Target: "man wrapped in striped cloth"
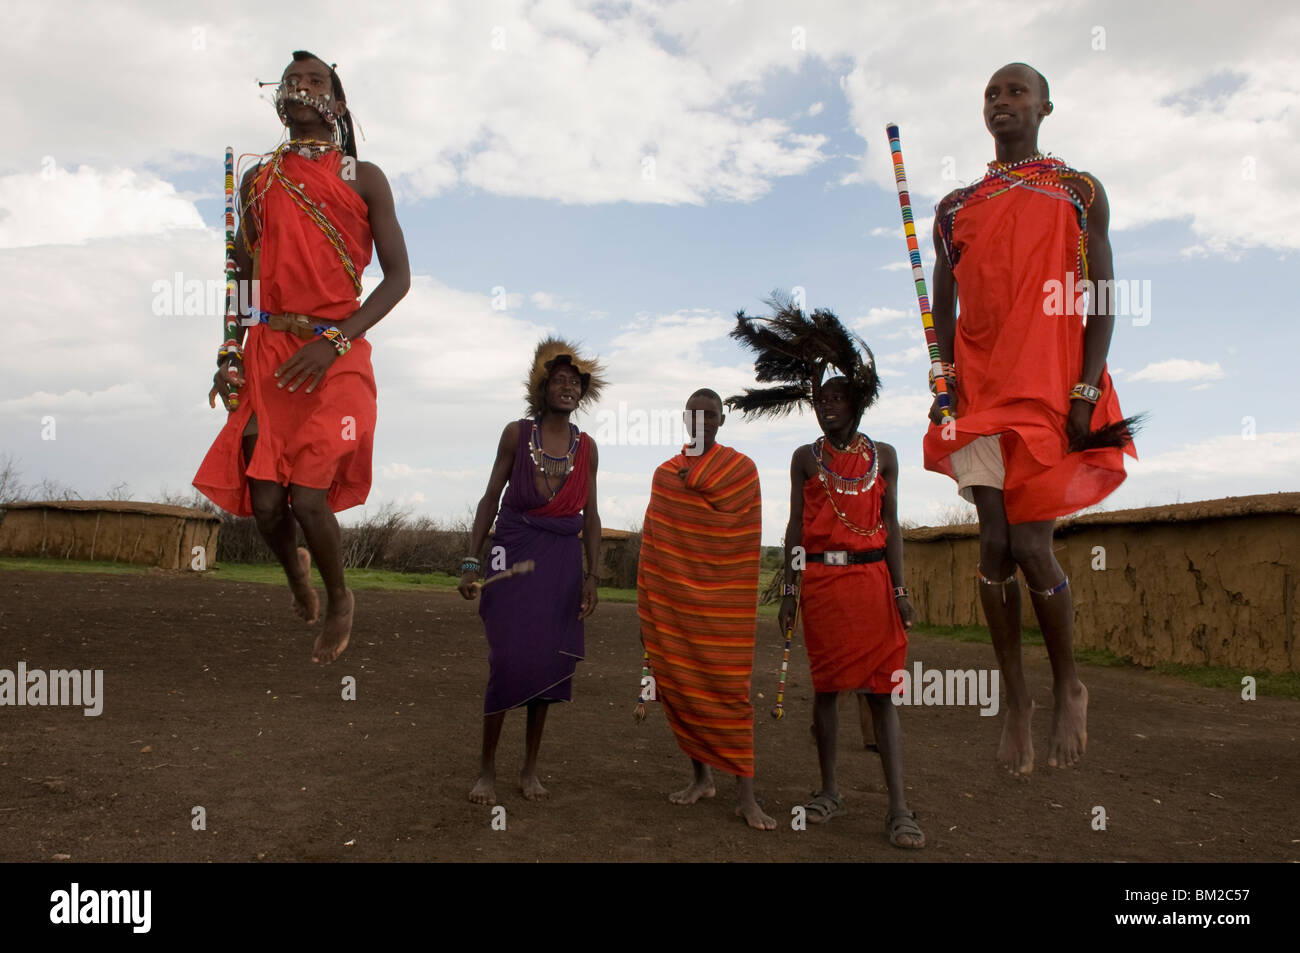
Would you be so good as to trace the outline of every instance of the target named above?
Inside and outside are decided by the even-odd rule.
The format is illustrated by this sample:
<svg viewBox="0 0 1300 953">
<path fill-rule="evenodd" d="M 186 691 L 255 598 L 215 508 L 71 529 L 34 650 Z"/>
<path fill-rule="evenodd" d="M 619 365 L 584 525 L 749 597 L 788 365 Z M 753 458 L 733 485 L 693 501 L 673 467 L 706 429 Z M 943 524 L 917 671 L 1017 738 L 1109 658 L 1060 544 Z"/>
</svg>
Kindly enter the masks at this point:
<svg viewBox="0 0 1300 953">
<path fill-rule="evenodd" d="M 712 390 L 700 389 L 687 401 L 685 419 L 691 444 L 656 470 L 643 526 L 638 575 L 638 604 L 642 637 L 654 676 L 655 694 L 684 753 L 692 760 L 693 778 L 688 787 L 669 796 L 671 803 L 688 805 L 716 795 L 711 769 L 715 767 L 738 778 L 736 813 L 754 829 L 774 830 L 777 822 L 763 812 L 754 795 L 753 706 L 749 697 L 756 633 L 761 531 L 761 498 L 757 468 L 747 456 L 715 442 L 724 418 L 721 398 Z"/>
</svg>

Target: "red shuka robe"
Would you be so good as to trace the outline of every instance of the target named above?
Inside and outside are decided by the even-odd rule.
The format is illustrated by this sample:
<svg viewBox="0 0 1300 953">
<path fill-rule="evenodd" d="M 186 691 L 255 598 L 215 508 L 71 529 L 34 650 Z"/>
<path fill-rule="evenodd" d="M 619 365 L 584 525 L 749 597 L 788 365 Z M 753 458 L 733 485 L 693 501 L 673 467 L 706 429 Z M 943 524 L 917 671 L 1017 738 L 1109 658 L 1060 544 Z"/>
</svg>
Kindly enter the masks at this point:
<svg viewBox="0 0 1300 953">
<path fill-rule="evenodd" d="M 369 343 L 364 338 L 354 339 L 350 350 L 336 360 L 309 395 L 301 385 L 293 392 L 278 388 L 273 372 L 308 342 L 289 332 L 258 325 L 250 328 L 244 344 L 245 383 L 237 410 L 230 414 L 194 478 L 193 485 L 223 509 L 241 516 L 252 515 L 248 478 L 328 490 L 328 505 L 336 512 L 365 502 L 371 486 L 371 462 L 376 413 L 376 394 Z M 252 194 L 266 190 L 261 201 L 259 255 L 260 308 L 266 312 L 307 314 L 327 324 L 348 319 L 359 307 L 356 290 L 333 246 L 282 185 L 270 178 L 269 165 L 258 176 Z M 371 260 L 372 242 L 366 202 L 338 176 L 342 158 L 336 151 L 311 161 L 289 151 L 282 156 L 283 170 L 322 210 L 342 236 L 358 276 Z M 252 415 L 257 417 L 257 442 L 251 461 L 244 461 L 241 443 L 245 426 Z"/>
<path fill-rule="evenodd" d="M 801 578 L 801 612 L 812 681 L 816 692 L 863 691 L 886 695 L 893 690 L 892 674 L 906 666 L 907 637 L 899 615 L 886 559 L 870 563 L 840 566 L 808 561 Z M 803 482 L 803 516 L 801 544 L 809 554 L 832 550 L 864 551 L 885 547 L 888 536 L 880 515 L 886 486 L 884 477 L 878 474 L 871 488 L 854 495 L 838 492 L 814 476 Z M 826 440 L 821 451 L 831 469 L 845 479 L 869 473 L 870 465 L 861 454 L 838 451 Z M 836 509 L 866 534 L 853 531 L 836 513 Z"/>
<path fill-rule="evenodd" d="M 1066 169 L 1059 159 L 1045 159 L 1032 167 L 1046 172 L 1046 181 L 1011 188 L 992 174 L 959 196 L 960 204 L 945 235 L 961 304 L 954 345 L 958 400 L 955 428 L 945 440 L 942 425 L 930 424 L 923 443 L 925 469 L 953 476 L 950 454 L 981 435 L 1000 434 L 1006 473 L 1003 489 L 1008 521 L 1018 523 L 1055 519 L 1101 501 L 1125 479 L 1123 455 L 1137 456 L 1131 440 L 1124 448 L 1067 453 L 1066 421 L 1070 408 L 1069 390 L 1081 379 L 1084 353 L 1084 320 L 1073 305 L 1084 277 L 1080 252 L 1081 228 L 1077 208 L 1050 169 Z M 1101 394 L 1090 425 L 1095 430 L 1124 418 L 1109 373 L 1104 367 L 1098 384 Z M 1051 313 L 1062 302 L 1066 313 Z M 941 227 L 948 211 L 940 207 Z"/>
</svg>

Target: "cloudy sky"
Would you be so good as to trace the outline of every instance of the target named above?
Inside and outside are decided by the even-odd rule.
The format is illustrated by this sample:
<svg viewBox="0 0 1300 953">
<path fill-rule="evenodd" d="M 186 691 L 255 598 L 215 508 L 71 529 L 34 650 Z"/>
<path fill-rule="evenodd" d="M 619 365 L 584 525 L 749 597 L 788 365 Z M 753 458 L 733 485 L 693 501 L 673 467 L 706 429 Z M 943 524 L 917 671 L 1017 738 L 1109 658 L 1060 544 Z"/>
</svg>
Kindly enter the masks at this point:
<svg viewBox="0 0 1300 953">
<path fill-rule="evenodd" d="M 673 452 L 671 432 L 638 446 L 637 416 L 675 411 L 696 386 L 731 394 L 752 382 L 752 361 L 725 337 L 737 308 L 760 314 L 769 290 L 802 288 L 809 307 L 830 307 L 872 344 L 886 387 L 863 428 L 901 453 L 901 515 L 923 523 L 943 518 L 958 503 L 951 481 L 921 469 L 926 362 L 883 126 L 898 121 L 923 234 L 939 196 L 980 176 L 993 150 L 979 113 L 984 82 L 1005 61 L 1026 60 L 1048 76 L 1055 106 L 1039 145 L 1101 178 L 1110 196 L 1116 273 L 1132 290 L 1128 314 L 1118 319 L 1109 362 L 1126 413 L 1151 412 L 1127 481 L 1106 503 L 1115 508 L 1300 488 L 1300 423 L 1286 366 L 1300 350 L 1291 281 L 1300 244 L 1300 13 L 1282 0 L 1234 3 L 1230 30 L 1217 3 L 1084 2 L 895 4 L 731 1 L 316 3 L 312 7 L 130 1 L 113 4 L 8 4 L 0 45 L 10 83 L 0 109 L 7 140 L 0 161 L 0 281 L 8 290 L 0 381 L 0 451 L 18 460 L 25 482 L 53 479 L 91 499 L 124 482 L 138 500 L 186 489 L 221 420 L 206 404 L 220 322 L 214 314 L 169 314 L 155 301 L 157 282 L 222 280 L 221 161 L 227 143 L 243 154 L 274 149 L 282 129 L 257 80 L 274 80 L 299 47 L 335 62 L 364 133 L 360 157 L 378 163 L 393 184 L 414 272 L 411 294 L 371 333 L 380 399 L 372 508 L 389 500 L 443 518 L 464 516 L 481 494 L 501 425 L 522 413 L 521 381 L 538 337 L 552 331 L 581 341 L 607 362 L 613 383 L 597 411 L 578 420 L 602 440 L 601 507 L 606 526 L 631 527 L 642 519 L 652 468 Z M 771 424 L 728 419 L 721 438 L 755 457 L 763 478 L 766 542 L 778 541 L 787 515 L 789 452 L 817 432 L 809 415 Z"/>
</svg>

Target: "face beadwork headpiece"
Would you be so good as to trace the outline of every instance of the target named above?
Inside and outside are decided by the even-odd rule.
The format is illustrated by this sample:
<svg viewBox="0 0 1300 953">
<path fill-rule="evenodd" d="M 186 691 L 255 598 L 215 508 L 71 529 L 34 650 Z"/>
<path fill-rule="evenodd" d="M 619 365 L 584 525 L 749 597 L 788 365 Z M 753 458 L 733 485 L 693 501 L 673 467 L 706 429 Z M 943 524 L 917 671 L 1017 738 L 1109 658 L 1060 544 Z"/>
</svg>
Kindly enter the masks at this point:
<svg viewBox="0 0 1300 953">
<path fill-rule="evenodd" d="M 582 384 L 582 392 L 578 402 L 579 410 L 585 403 L 598 401 L 601 390 L 606 383 L 603 367 L 597 359 L 583 357 L 577 348 L 561 339 L 549 337 L 538 343 L 529 378 L 525 381 L 527 409 L 531 416 L 540 416 L 546 408 L 546 389 L 549 378 L 555 367 L 567 364 L 577 372 Z"/>
<path fill-rule="evenodd" d="M 857 418 L 876 401 L 880 385 L 871 351 L 859 336 L 848 331 L 830 310 L 818 309 L 808 316 L 781 292 L 774 292 L 766 302 L 775 312 L 770 318 L 748 317 L 743 311 L 737 312 L 737 325 L 729 335 L 756 353 L 755 370 L 758 382 L 777 384 L 773 387 L 745 390 L 744 394 L 728 397 L 727 406 L 741 412 L 746 418 L 783 416 L 803 404 L 815 405 L 829 369 L 834 369 L 848 381 L 851 405 Z"/>
<path fill-rule="evenodd" d="M 287 81 L 282 81 L 278 86 L 275 99 L 277 113 L 283 125 L 289 126 L 287 107 L 290 103 L 297 103 L 309 106 L 317 111 L 325 123 L 334 124 L 338 118 L 335 112 L 336 104 L 331 93 L 323 93 L 318 97 L 313 96 L 304 88 L 294 88 Z"/>
</svg>

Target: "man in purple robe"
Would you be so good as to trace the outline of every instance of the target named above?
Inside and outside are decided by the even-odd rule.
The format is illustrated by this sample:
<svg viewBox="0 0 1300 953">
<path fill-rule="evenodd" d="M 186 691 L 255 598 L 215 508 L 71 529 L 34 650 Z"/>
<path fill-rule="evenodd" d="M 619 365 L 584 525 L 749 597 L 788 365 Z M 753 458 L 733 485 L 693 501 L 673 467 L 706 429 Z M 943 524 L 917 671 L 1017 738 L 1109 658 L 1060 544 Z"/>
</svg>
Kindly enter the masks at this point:
<svg viewBox="0 0 1300 953">
<path fill-rule="evenodd" d="M 459 591 L 468 600 L 483 592 L 480 607 L 489 645 L 489 678 L 485 696 L 480 776 L 468 796 L 473 803 L 495 804 L 495 753 L 507 710 L 527 706 L 526 747 L 520 782 L 524 798 L 535 801 L 550 796 L 538 778 L 537 759 L 549 703 L 571 700 L 573 674 L 584 653 L 583 621 L 596 607 L 601 526 L 597 508 L 597 446 L 568 419 L 584 403 L 595 400 L 603 383 L 597 362 L 584 360 L 564 341 L 549 339 L 539 343 L 526 397 L 531 418 L 513 421 L 504 428 L 486 492 L 477 507 L 469 555 L 463 563 Z M 494 516 L 496 521 L 486 579 L 480 583 L 481 556 Z M 531 559 L 534 570 L 492 583 L 494 576 Z M 588 571 L 582 570 L 584 541 Z"/>
</svg>

